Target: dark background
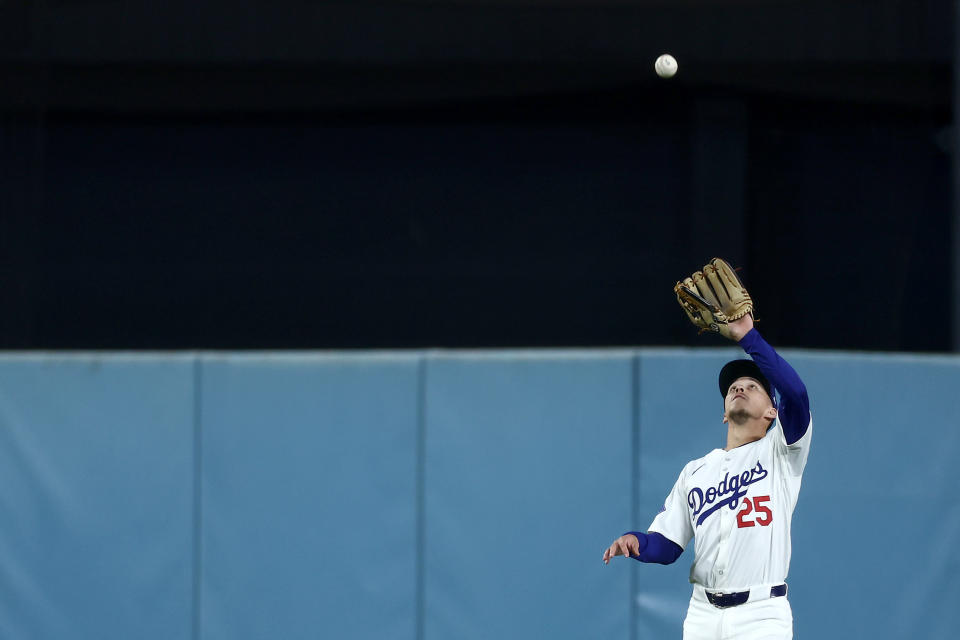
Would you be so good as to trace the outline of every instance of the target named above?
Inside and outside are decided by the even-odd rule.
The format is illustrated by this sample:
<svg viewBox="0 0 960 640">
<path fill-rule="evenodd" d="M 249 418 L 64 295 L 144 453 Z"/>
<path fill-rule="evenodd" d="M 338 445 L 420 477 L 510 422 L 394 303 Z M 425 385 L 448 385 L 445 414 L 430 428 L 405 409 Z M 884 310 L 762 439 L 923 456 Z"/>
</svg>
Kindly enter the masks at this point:
<svg viewBox="0 0 960 640">
<path fill-rule="evenodd" d="M 718 254 L 736 264 L 757 301 L 761 331 L 779 346 L 947 352 L 955 344 L 952 103 L 953 9 L 951 2 L 578 1 L 264 2 L 145 3 L 75 0 L 1 1 L 0 15 L 0 348 L 315 348 L 719 344 L 696 335 L 672 296 L 672 284 Z M 652 62 L 663 51 L 676 55 L 681 70 L 669 81 L 655 76 Z M 921 327 L 911 310 L 925 308 Z"/>
</svg>

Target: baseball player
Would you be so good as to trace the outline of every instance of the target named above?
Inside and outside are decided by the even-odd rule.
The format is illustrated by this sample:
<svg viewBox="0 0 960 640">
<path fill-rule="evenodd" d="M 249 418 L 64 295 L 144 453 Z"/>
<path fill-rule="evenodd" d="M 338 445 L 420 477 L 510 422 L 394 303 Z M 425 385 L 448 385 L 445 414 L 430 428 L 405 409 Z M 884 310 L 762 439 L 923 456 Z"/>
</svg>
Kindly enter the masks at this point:
<svg viewBox="0 0 960 640">
<path fill-rule="evenodd" d="M 616 539 L 603 554 L 604 564 L 620 554 L 647 563 L 673 564 L 693 537 L 696 545 L 689 578 L 694 588 L 683 627 L 683 640 L 748 640 L 792 638 L 792 612 L 788 602 L 786 581 L 791 552 L 791 515 L 796 504 L 811 440 L 812 426 L 807 390 L 794 369 L 777 354 L 752 325 L 753 302 L 731 267 L 718 258 L 675 286 L 678 300 L 695 325 L 734 340 L 753 358 L 729 361 L 719 372 L 719 385 L 724 404 L 723 422 L 727 425 L 726 445 L 686 464 L 647 532 L 629 532 Z"/>
</svg>

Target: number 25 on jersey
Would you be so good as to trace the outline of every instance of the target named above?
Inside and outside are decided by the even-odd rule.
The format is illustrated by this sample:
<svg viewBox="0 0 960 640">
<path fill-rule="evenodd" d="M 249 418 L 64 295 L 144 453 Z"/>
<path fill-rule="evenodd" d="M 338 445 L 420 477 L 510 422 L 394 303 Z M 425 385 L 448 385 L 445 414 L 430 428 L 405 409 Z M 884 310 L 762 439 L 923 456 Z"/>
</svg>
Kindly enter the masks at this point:
<svg viewBox="0 0 960 640">
<path fill-rule="evenodd" d="M 758 524 L 761 526 L 768 526 L 772 521 L 772 513 L 769 507 L 763 504 L 770 500 L 770 496 L 755 496 L 752 501 L 747 497 L 743 497 L 744 508 L 738 512 L 737 518 L 738 528 L 752 527 Z M 746 519 L 750 514 L 754 514 L 753 519 Z"/>
</svg>

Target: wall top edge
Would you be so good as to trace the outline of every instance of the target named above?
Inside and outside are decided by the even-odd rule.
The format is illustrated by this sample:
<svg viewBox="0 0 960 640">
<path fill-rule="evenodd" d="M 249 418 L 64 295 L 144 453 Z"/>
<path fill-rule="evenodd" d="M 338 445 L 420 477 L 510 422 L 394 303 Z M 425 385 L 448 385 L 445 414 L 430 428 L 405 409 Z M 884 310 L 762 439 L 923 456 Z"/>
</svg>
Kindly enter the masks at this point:
<svg viewBox="0 0 960 640">
<path fill-rule="evenodd" d="M 258 361 L 290 362 L 341 359 L 364 361 L 433 360 L 499 360 L 520 358 L 533 359 L 578 359 L 582 358 L 651 356 L 664 357 L 672 356 L 713 358 L 720 357 L 745 357 L 742 351 L 732 346 L 706 346 L 702 347 L 589 347 L 462 349 L 430 348 L 426 349 L 324 350 L 209 350 L 133 351 L 32 350 L 0 351 L 0 362 L 109 361 L 119 362 L 154 361 L 189 362 L 198 359 L 211 362 L 226 360 L 241 362 Z M 960 354 L 935 353 L 850 351 L 813 349 L 779 348 L 779 352 L 787 359 L 799 357 L 818 360 L 842 359 L 860 361 L 881 361 L 960 364 Z"/>
</svg>

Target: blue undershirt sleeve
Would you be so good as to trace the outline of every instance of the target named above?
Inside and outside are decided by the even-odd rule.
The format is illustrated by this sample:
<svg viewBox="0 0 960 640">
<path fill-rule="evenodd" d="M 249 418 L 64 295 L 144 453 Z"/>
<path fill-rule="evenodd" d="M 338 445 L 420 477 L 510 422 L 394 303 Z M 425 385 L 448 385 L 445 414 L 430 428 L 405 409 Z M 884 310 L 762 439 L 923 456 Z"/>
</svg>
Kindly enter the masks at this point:
<svg viewBox="0 0 960 640">
<path fill-rule="evenodd" d="M 640 553 L 631 557 L 639 561 L 647 563 L 657 563 L 665 565 L 672 564 L 684 552 L 682 547 L 658 533 L 626 532 L 638 537 Z"/>
<path fill-rule="evenodd" d="M 763 373 L 780 394 L 780 405 L 778 409 L 778 416 L 788 445 L 796 443 L 805 433 L 810 421 L 810 413 L 809 400 L 806 387 L 796 372 L 765 340 L 754 327 L 738 343 L 744 350 L 755 361 Z"/>
</svg>

